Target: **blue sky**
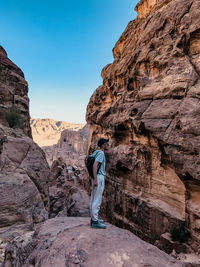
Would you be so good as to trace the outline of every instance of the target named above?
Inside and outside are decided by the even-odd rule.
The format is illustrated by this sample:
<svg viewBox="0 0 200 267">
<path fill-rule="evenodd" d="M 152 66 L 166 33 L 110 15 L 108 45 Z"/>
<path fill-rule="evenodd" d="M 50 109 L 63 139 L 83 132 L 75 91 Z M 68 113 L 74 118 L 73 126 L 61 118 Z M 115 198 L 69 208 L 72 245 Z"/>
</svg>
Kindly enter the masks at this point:
<svg viewBox="0 0 200 267">
<path fill-rule="evenodd" d="M 136 15 L 134 8 L 138 1 L 132 0 L 89 0 L 85 1 L 81 0 L 39 0 L 1 0 L 0 17 L 0 24 L 1 44 L 7 52 L 10 59 L 22 69 L 29 84 L 30 112 L 32 118 L 52 118 L 58 120 L 63 120 L 69 122 L 81 123 L 85 122 L 85 117 L 86 107 L 93 92 L 102 82 L 100 74 L 103 67 L 113 61 L 112 53 L 112 49 L 127 25 L 129 21 L 134 19 Z"/>
</svg>

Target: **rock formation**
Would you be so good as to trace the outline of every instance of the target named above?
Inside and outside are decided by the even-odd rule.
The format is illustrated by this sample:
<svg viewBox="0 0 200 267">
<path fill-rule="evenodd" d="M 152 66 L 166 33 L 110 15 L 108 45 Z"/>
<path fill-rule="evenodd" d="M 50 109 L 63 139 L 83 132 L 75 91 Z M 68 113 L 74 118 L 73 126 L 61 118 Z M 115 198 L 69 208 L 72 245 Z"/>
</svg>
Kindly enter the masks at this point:
<svg viewBox="0 0 200 267">
<path fill-rule="evenodd" d="M 53 162 L 51 168 L 50 177 L 50 181 L 49 194 L 50 198 L 49 207 L 50 205 L 49 213 L 49 217 L 52 218 L 58 216 L 70 216 L 87 217 L 90 215 L 89 206 L 89 197 L 87 191 L 83 190 L 83 186 L 81 182 L 82 180 L 82 176 L 84 172 L 71 166 L 67 166 L 63 159 L 59 158 Z"/>
<path fill-rule="evenodd" d="M 29 113 L 29 100 L 27 95 L 28 89 L 28 85 L 24 78 L 23 72 L 8 58 L 6 52 L 1 45 L 0 48 L 0 93 L 1 91 L 0 98 L 0 123 L 5 126 L 9 126 L 7 118 L 6 119 L 7 114 L 13 106 L 20 111 L 20 115 L 22 120 L 21 123 L 21 128 L 25 134 L 31 137 L 31 130 L 29 122 L 30 118 Z"/>
<path fill-rule="evenodd" d="M 33 136 L 34 141 L 42 148 L 45 153 L 49 166 L 54 162 L 52 161 L 62 158 L 65 162 L 67 166 L 76 166 L 79 168 L 84 168 L 84 161 L 86 153 L 87 147 L 87 143 L 89 127 L 88 125 L 78 124 L 72 124 L 60 121 L 56 121 L 48 119 L 42 119 L 44 120 L 36 119 L 31 119 L 31 125 Z"/>
<path fill-rule="evenodd" d="M 67 129 L 62 132 L 60 136 L 60 138 L 56 145 L 48 146 L 42 146 L 42 148 L 46 155 L 47 160 L 50 167 L 54 160 L 61 158 L 64 160 L 67 166 L 75 166 L 79 168 L 84 168 L 85 164 L 84 163 L 87 147 L 87 143 L 89 127 L 90 126 L 86 125 L 83 128 L 78 131 L 69 130 Z"/>
<path fill-rule="evenodd" d="M 31 138 L 31 130 L 29 122 L 29 112 L 27 90 L 27 83 L 21 70 L 7 58 L 6 52 L 0 47 L 0 93 L 1 97 L 0 116 L 0 201 L 0 264 L 6 243 L 13 238 L 33 229 L 36 224 L 43 221 L 48 218 L 49 192 L 48 188 L 49 176 L 50 171 L 43 151 L 35 144 Z M 12 123 L 12 128 L 7 126 Z M 6 117 L 8 113 L 11 117 Z M 14 109 L 9 109 L 14 106 Z"/>
<path fill-rule="evenodd" d="M 102 71 L 103 84 L 93 94 L 87 107 L 87 121 L 90 125 L 89 141 L 90 151 L 94 150 L 97 139 L 103 136 L 110 138 L 110 148 L 107 154 L 107 168 L 106 187 L 103 208 L 103 212 L 111 222 L 131 230 L 141 237 L 152 242 L 164 233 L 169 231 L 171 226 L 183 224 L 189 229 L 193 242 L 192 247 L 197 251 L 200 240 L 200 162 L 199 158 L 200 150 L 200 28 L 200 0 L 141 0 L 135 9 L 138 13 L 136 20 L 130 22 L 113 49 L 114 62 L 106 66 Z"/>
<path fill-rule="evenodd" d="M 84 127 L 84 124 L 75 124 L 69 123 L 62 121 L 56 121 L 52 119 L 31 119 L 30 122 L 31 127 L 32 131 L 33 139 L 40 147 L 47 146 L 51 146 L 58 143 L 59 140 L 62 132 L 67 129 L 70 130 L 77 131 Z"/>
<path fill-rule="evenodd" d="M 163 267 L 169 266 L 178 267 L 185 266 L 157 248 L 143 241 L 128 231 L 116 227 L 108 224 L 108 229 L 104 230 L 94 229 L 89 228 L 89 218 L 84 218 L 62 217 L 48 220 L 40 225 L 32 235 L 26 236 L 14 240 L 9 246 L 6 251 L 5 266 L 26 267 L 34 266 L 51 267 L 57 266 L 62 267 L 68 266 L 70 267 L 77 266 L 106 267 L 135 266 L 140 267 L 144 266 Z"/>
<path fill-rule="evenodd" d="M 87 146 L 88 133 L 89 129 L 88 125 L 85 125 L 83 128 L 76 132 L 75 131 L 65 130 L 61 133 L 61 135 L 60 139 L 58 143 L 58 147 L 62 147 L 64 144 L 65 143 L 69 146 L 69 150 L 71 147 L 71 150 L 77 153 L 82 154 L 86 154 Z"/>
</svg>

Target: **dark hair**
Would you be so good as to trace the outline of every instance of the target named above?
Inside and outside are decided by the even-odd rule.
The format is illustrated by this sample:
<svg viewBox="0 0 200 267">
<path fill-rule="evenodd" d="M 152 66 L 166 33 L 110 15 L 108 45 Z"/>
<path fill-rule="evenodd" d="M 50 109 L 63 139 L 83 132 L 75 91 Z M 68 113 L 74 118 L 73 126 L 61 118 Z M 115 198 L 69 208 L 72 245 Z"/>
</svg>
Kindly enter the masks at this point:
<svg viewBox="0 0 200 267">
<path fill-rule="evenodd" d="M 98 146 L 101 148 L 103 144 L 109 142 L 109 139 L 101 138 L 98 140 Z"/>
</svg>

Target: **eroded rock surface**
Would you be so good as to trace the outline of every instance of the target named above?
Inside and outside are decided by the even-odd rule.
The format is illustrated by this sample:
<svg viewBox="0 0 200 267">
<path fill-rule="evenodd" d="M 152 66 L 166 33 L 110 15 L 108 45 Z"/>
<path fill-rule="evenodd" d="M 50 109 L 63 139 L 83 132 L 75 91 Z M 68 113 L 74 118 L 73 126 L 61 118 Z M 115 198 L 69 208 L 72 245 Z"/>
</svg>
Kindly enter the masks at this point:
<svg viewBox="0 0 200 267">
<path fill-rule="evenodd" d="M 29 121 L 29 111 L 27 91 L 27 83 L 21 70 L 7 58 L 6 52 L 0 47 L 0 109 L 0 263 L 2 262 L 6 243 L 15 237 L 20 236 L 33 229 L 35 225 L 43 221 L 48 218 L 49 198 L 49 190 L 48 186 L 50 170 L 44 153 L 38 145 L 34 143 L 31 138 L 31 133 Z M 8 123 L 6 114 L 14 105 L 18 113 L 14 113 L 15 118 L 18 116 L 23 119 L 21 124 L 14 124 L 12 128 L 8 127 Z"/>
<path fill-rule="evenodd" d="M 89 204 L 90 200 L 87 191 L 83 189 L 81 182 L 81 177 L 82 179 L 83 172 L 70 166 L 67 166 L 63 160 L 60 158 L 54 161 L 51 167 L 50 182 L 49 192 L 50 198 L 50 207 L 49 214 L 50 218 L 58 216 L 66 216 L 87 217 L 90 215 Z"/>
<path fill-rule="evenodd" d="M 85 158 L 87 149 L 87 143 L 88 137 L 89 127 L 90 126 L 86 125 L 84 127 L 77 131 L 67 129 L 61 132 L 60 137 L 57 143 L 51 146 L 43 146 L 41 147 L 45 153 L 46 155 L 47 160 L 50 166 L 52 165 L 53 161 L 62 158 L 65 162 L 67 166 L 77 166 L 80 170 L 80 168 L 84 168 L 85 164 L 84 163 Z"/>
<path fill-rule="evenodd" d="M 83 128 L 84 124 L 75 124 L 69 123 L 62 121 L 56 121 L 52 119 L 31 119 L 30 122 L 31 127 L 34 141 L 41 147 L 44 146 L 51 146 L 58 143 L 59 140 L 62 132 L 67 129 L 70 130 L 77 131 Z"/>
<path fill-rule="evenodd" d="M 168 232 L 171 226 L 179 223 L 185 222 L 191 233 L 192 238 L 197 244 L 193 243 L 193 248 L 197 251 L 200 240 L 200 213 L 199 209 L 200 201 L 200 163 L 199 159 L 200 149 L 200 133 L 199 129 L 200 117 L 200 20 L 199 12 L 200 2 L 196 0 L 141 0 L 136 9 L 138 16 L 135 20 L 130 22 L 113 49 L 114 62 L 106 66 L 102 72 L 103 84 L 95 91 L 90 100 L 87 110 L 87 122 L 91 125 L 89 137 L 90 151 L 94 149 L 98 138 L 104 136 L 110 138 L 110 148 L 107 154 L 107 169 L 106 188 L 103 208 L 103 212 L 111 222 L 129 229 L 148 240 L 158 239 L 163 232 Z"/>
<path fill-rule="evenodd" d="M 9 126 L 8 122 L 6 118 L 6 114 L 13 105 L 19 110 L 23 121 L 21 127 L 24 133 L 30 137 L 31 137 L 31 130 L 29 120 L 30 120 L 29 111 L 29 99 L 27 95 L 28 89 L 28 85 L 24 77 L 24 75 L 20 68 L 15 65 L 7 56 L 6 52 L 1 45 L 0 48 L 0 123 L 5 126 Z"/>
<path fill-rule="evenodd" d="M 34 234 L 23 238 L 13 240 L 13 241 L 7 249 L 5 264 L 11 264 L 15 267 L 26 267 L 35 266 L 52 267 L 57 266 L 62 267 L 67 266 L 74 267 L 72 266 L 111 267 L 125 266 L 138 267 L 146 266 L 163 267 L 170 266 L 179 267 L 183 266 L 181 263 L 153 246 L 141 240 L 130 232 L 108 224 L 106 230 L 95 229 L 91 229 L 89 225 L 90 218 L 71 217 L 65 218 L 60 217 L 48 220 L 39 226 L 36 230 Z"/>
<path fill-rule="evenodd" d="M 9 129 L 0 125 L 0 139 L 2 140 L 6 137 L 6 141 L 4 141 L 1 148 L 0 161 L 0 193 L 1 197 L 0 202 L 0 243 L 2 243 L 3 248 L 8 241 L 17 235 L 23 234 L 27 231 L 34 228 L 34 226 L 48 218 L 48 205 L 49 191 L 48 187 L 49 169 L 44 152 L 27 136 L 21 133 L 21 131 Z M 3 250 L 0 256 L 0 262 L 3 254 Z"/>
</svg>

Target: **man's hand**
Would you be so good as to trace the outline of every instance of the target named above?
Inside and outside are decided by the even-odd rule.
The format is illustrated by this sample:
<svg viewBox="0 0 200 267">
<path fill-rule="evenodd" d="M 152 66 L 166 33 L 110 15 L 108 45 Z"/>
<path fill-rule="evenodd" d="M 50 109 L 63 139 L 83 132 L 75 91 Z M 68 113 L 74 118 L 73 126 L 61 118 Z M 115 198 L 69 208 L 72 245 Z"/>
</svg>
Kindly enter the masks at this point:
<svg viewBox="0 0 200 267">
<path fill-rule="evenodd" d="M 98 186 L 98 184 L 97 179 L 94 179 L 94 184 L 92 185 L 97 186 Z"/>
</svg>

